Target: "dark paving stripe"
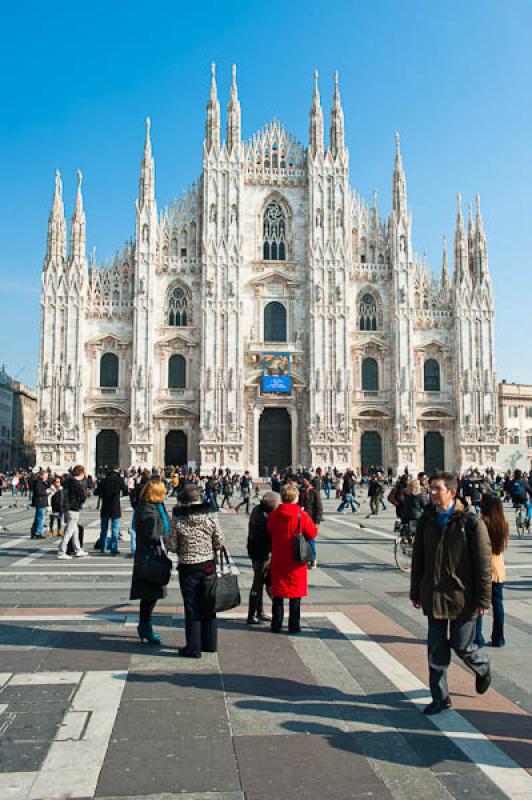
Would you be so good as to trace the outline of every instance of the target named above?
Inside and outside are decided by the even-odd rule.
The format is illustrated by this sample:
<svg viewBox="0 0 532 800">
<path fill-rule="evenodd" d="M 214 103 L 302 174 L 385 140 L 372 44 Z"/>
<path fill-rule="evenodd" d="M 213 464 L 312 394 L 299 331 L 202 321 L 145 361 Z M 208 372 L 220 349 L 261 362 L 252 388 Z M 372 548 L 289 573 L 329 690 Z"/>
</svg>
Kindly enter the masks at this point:
<svg viewBox="0 0 532 800">
<path fill-rule="evenodd" d="M 39 770 L 49 750 L 50 744 L 41 742 L 16 742 L 0 739 L 0 773 L 21 772 L 33 772 Z"/>
<path fill-rule="evenodd" d="M 137 796 L 176 792 L 205 792 L 209 791 L 228 792 L 240 790 L 240 783 L 232 743 L 230 736 L 194 737 L 167 736 L 158 741 L 138 742 L 132 747 L 130 742 L 112 742 L 108 748 L 96 791 L 96 797 L 119 795 Z"/>
<path fill-rule="evenodd" d="M 162 699 L 169 703 L 177 702 L 181 698 L 196 698 L 200 699 L 204 696 L 223 695 L 223 688 L 221 676 L 218 672 L 181 673 L 175 672 L 139 672 L 129 672 L 122 698 L 122 703 L 137 699 Z"/>
<path fill-rule="evenodd" d="M 63 684 L 43 685 L 32 686 L 28 685 L 14 686 L 9 685 L 0 691 L 0 703 L 35 704 L 39 705 L 45 703 L 61 701 L 64 703 L 68 702 L 73 696 L 77 685 Z"/>
<path fill-rule="evenodd" d="M 165 732 L 166 737 L 184 736 L 193 737 L 207 737 L 223 735 L 229 735 L 229 727 L 223 693 L 214 694 L 211 693 L 189 697 L 183 696 L 161 699 L 137 699 L 121 702 L 110 742 L 129 741 L 137 746 L 138 741 L 158 741 L 161 737 L 161 731 Z"/>
<path fill-rule="evenodd" d="M 234 741 L 242 783 L 247 800 L 271 800 L 276 797 L 285 800 L 323 800 L 327 798 L 349 799 L 369 796 L 384 800 L 392 797 L 387 789 L 373 771 L 365 758 L 357 750 L 355 737 L 349 734 L 337 733 L 330 736 L 237 736 Z"/>
</svg>

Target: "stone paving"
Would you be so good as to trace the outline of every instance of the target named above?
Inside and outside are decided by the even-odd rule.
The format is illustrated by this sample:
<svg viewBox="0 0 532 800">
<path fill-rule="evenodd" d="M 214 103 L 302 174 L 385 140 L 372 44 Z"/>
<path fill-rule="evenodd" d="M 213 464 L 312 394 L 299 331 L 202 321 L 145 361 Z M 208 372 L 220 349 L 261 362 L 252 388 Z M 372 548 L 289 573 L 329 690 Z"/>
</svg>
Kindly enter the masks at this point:
<svg viewBox="0 0 532 800">
<path fill-rule="evenodd" d="M 14 509 L 10 498 L 1 498 L 0 517 L 9 530 L 0 534 L 0 800 L 113 800 L 264 800 L 376 798 L 532 798 L 532 701 L 526 665 L 530 659 L 531 541 L 512 541 L 508 556 L 509 578 L 506 590 L 508 647 L 493 653 L 494 686 L 483 698 L 475 695 L 473 677 L 455 663 L 449 670 L 454 709 L 430 720 L 420 713 L 428 700 L 424 621 L 407 601 L 408 580 L 393 566 L 392 516 L 389 510 L 374 520 L 361 515 L 336 515 L 329 500 L 318 547 L 319 568 L 310 573 L 310 594 L 304 605 L 303 630 L 299 636 L 273 635 L 266 626 L 247 628 L 244 607 L 220 616 L 219 652 L 196 660 L 177 659 L 176 647 L 184 642 L 181 602 L 175 579 L 167 599 L 156 607 L 155 625 L 164 642 L 159 650 L 141 644 L 136 635 L 136 605 L 128 601 L 131 566 L 125 539 L 120 557 L 96 556 L 64 563 L 55 558 L 55 542 L 31 542 L 27 535 L 32 514 L 20 500 Z M 245 602 L 251 576 L 245 552 L 246 516 L 223 513 L 220 517 L 239 574 Z M 84 515 L 88 548 L 97 536 L 97 518 L 92 501 Z M 130 516 L 125 504 L 124 530 Z"/>
</svg>

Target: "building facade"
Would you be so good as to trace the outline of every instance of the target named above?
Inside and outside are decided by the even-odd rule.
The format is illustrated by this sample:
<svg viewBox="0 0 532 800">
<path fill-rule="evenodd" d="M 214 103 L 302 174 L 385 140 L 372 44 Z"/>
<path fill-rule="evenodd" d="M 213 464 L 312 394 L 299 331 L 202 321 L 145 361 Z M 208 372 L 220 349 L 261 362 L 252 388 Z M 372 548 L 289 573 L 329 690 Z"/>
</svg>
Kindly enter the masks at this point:
<svg viewBox="0 0 532 800">
<path fill-rule="evenodd" d="M 5 365 L 0 368 L 0 470 L 6 470 L 11 464 L 12 421 L 13 411 L 13 397 L 12 380 L 5 370 Z"/>
<path fill-rule="evenodd" d="M 97 464 L 154 465 L 194 462 L 205 471 L 222 466 L 257 473 L 275 465 L 317 465 L 463 468 L 494 463 L 499 437 L 493 320 L 494 304 L 486 242 L 478 197 L 475 220 L 471 208 L 465 225 L 459 196 L 454 242 L 454 274 L 450 277 L 445 241 L 441 274 L 437 279 L 412 249 L 412 221 L 398 135 L 392 179 L 391 213 L 384 219 L 375 200 L 369 205 L 350 187 L 350 158 L 345 146 L 343 109 L 336 75 L 327 141 L 316 72 L 310 112 L 309 141 L 305 148 L 276 119 L 244 142 L 235 68 L 227 108 L 225 141 L 221 136 L 220 107 L 213 65 L 200 177 L 193 187 L 170 205 L 158 208 L 150 128 L 148 119 L 135 214 L 135 236 L 109 266 L 99 267 L 88 259 L 80 172 L 68 250 L 61 178 L 57 173 L 42 280 L 42 312 L 37 425 L 37 462 L 59 467 L 83 461 L 92 470 Z M 288 379 L 280 392 L 267 387 L 265 363 Z"/>
<path fill-rule="evenodd" d="M 501 451 L 508 451 L 508 461 L 503 465 L 507 468 L 517 467 L 528 470 L 532 469 L 532 385 L 509 383 L 502 381 L 499 385 L 499 414 L 501 430 Z"/>
<path fill-rule="evenodd" d="M 14 468 L 26 468 L 35 466 L 36 462 L 35 441 L 35 431 L 37 407 L 37 401 L 36 392 L 23 384 L 19 380 L 12 380 L 13 400 L 12 429 L 11 464 Z"/>
</svg>

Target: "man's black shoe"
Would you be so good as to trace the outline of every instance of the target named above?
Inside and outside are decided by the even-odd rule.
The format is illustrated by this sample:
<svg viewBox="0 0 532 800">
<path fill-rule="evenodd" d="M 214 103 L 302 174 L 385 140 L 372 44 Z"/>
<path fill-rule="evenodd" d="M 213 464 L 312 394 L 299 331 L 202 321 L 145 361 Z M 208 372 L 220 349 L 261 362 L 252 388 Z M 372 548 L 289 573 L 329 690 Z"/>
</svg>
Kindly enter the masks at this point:
<svg viewBox="0 0 532 800">
<path fill-rule="evenodd" d="M 476 692 L 479 694 L 484 694 L 488 689 L 491 683 L 491 673 L 489 665 L 488 669 L 485 675 L 482 676 L 478 675 L 476 677 Z"/>
<path fill-rule="evenodd" d="M 452 707 L 452 703 L 450 697 L 447 697 L 440 701 L 434 700 L 424 708 L 424 714 L 428 716 L 435 715 L 439 713 Z"/>
</svg>

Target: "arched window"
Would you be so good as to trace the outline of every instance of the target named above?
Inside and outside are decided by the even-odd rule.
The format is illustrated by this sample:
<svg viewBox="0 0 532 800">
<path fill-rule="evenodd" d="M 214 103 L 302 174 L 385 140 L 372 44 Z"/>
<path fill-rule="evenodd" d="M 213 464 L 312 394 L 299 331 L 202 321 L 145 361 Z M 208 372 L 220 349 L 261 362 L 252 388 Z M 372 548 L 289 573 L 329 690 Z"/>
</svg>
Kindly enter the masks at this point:
<svg viewBox="0 0 532 800">
<path fill-rule="evenodd" d="M 362 331 L 373 331 L 377 330 L 377 312 L 376 299 L 370 294 L 368 293 L 363 295 L 359 305 L 359 329 Z"/>
<path fill-rule="evenodd" d="M 263 221 L 263 256 L 264 260 L 286 260 L 286 217 L 279 203 L 275 202 L 271 202 L 265 209 Z"/>
<path fill-rule="evenodd" d="M 186 386 L 186 363 L 185 358 L 181 355 L 174 355 L 169 359 L 168 366 L 168 388 L 173 389 L 184 389 Z"/>
<path fill-rule="evenodd" d="M 427 391 L 440 392 L 440 367 L 438 362 L 434 359 L 428 359 L 424 364 L 424 390 Z"/>
<path fill-rule="evenodd" d="M 187 257 L 187 232 L 186 228 L 183 228 L 180 235 L 180 257 Z"/>
<path fill-rule="evenodd" d="M 177 240 L 174 236 L 171 241 L 171 254 L 173 258 L 177 257 L 178 245 Z"/>
<path fill-rule="evenodd" d="M 175 287 L 171 292 L 169 296 L 168 309 L 168 325 L 173 326 L 187 326 L 189 318 L 188 311 L 188 301 L 184 290 L 180 287 Z"/>
<path fill-rule="evenodd" d="M 282 303 L 276 302 L 269 302 L 264 309 L 264 342 L 287 342 L 287 329 L 286 308 Z"/>
<path fill-rule="evenodd" d="M 118 370 L 119 364 L 118 357 L 112 353 L 106 353 L 102 355 L 100 362 L 100 387 L 109 388 L 114 388 L 118 387 Z"/>
<path fill-rule="evenodd" d="M 362 363 L 362 387 L 363 391 L 368 391 L 375 392 L 379 390 L 378 369 L 378 362 L 373 358 L 365 358 Z"/>
</svg>

